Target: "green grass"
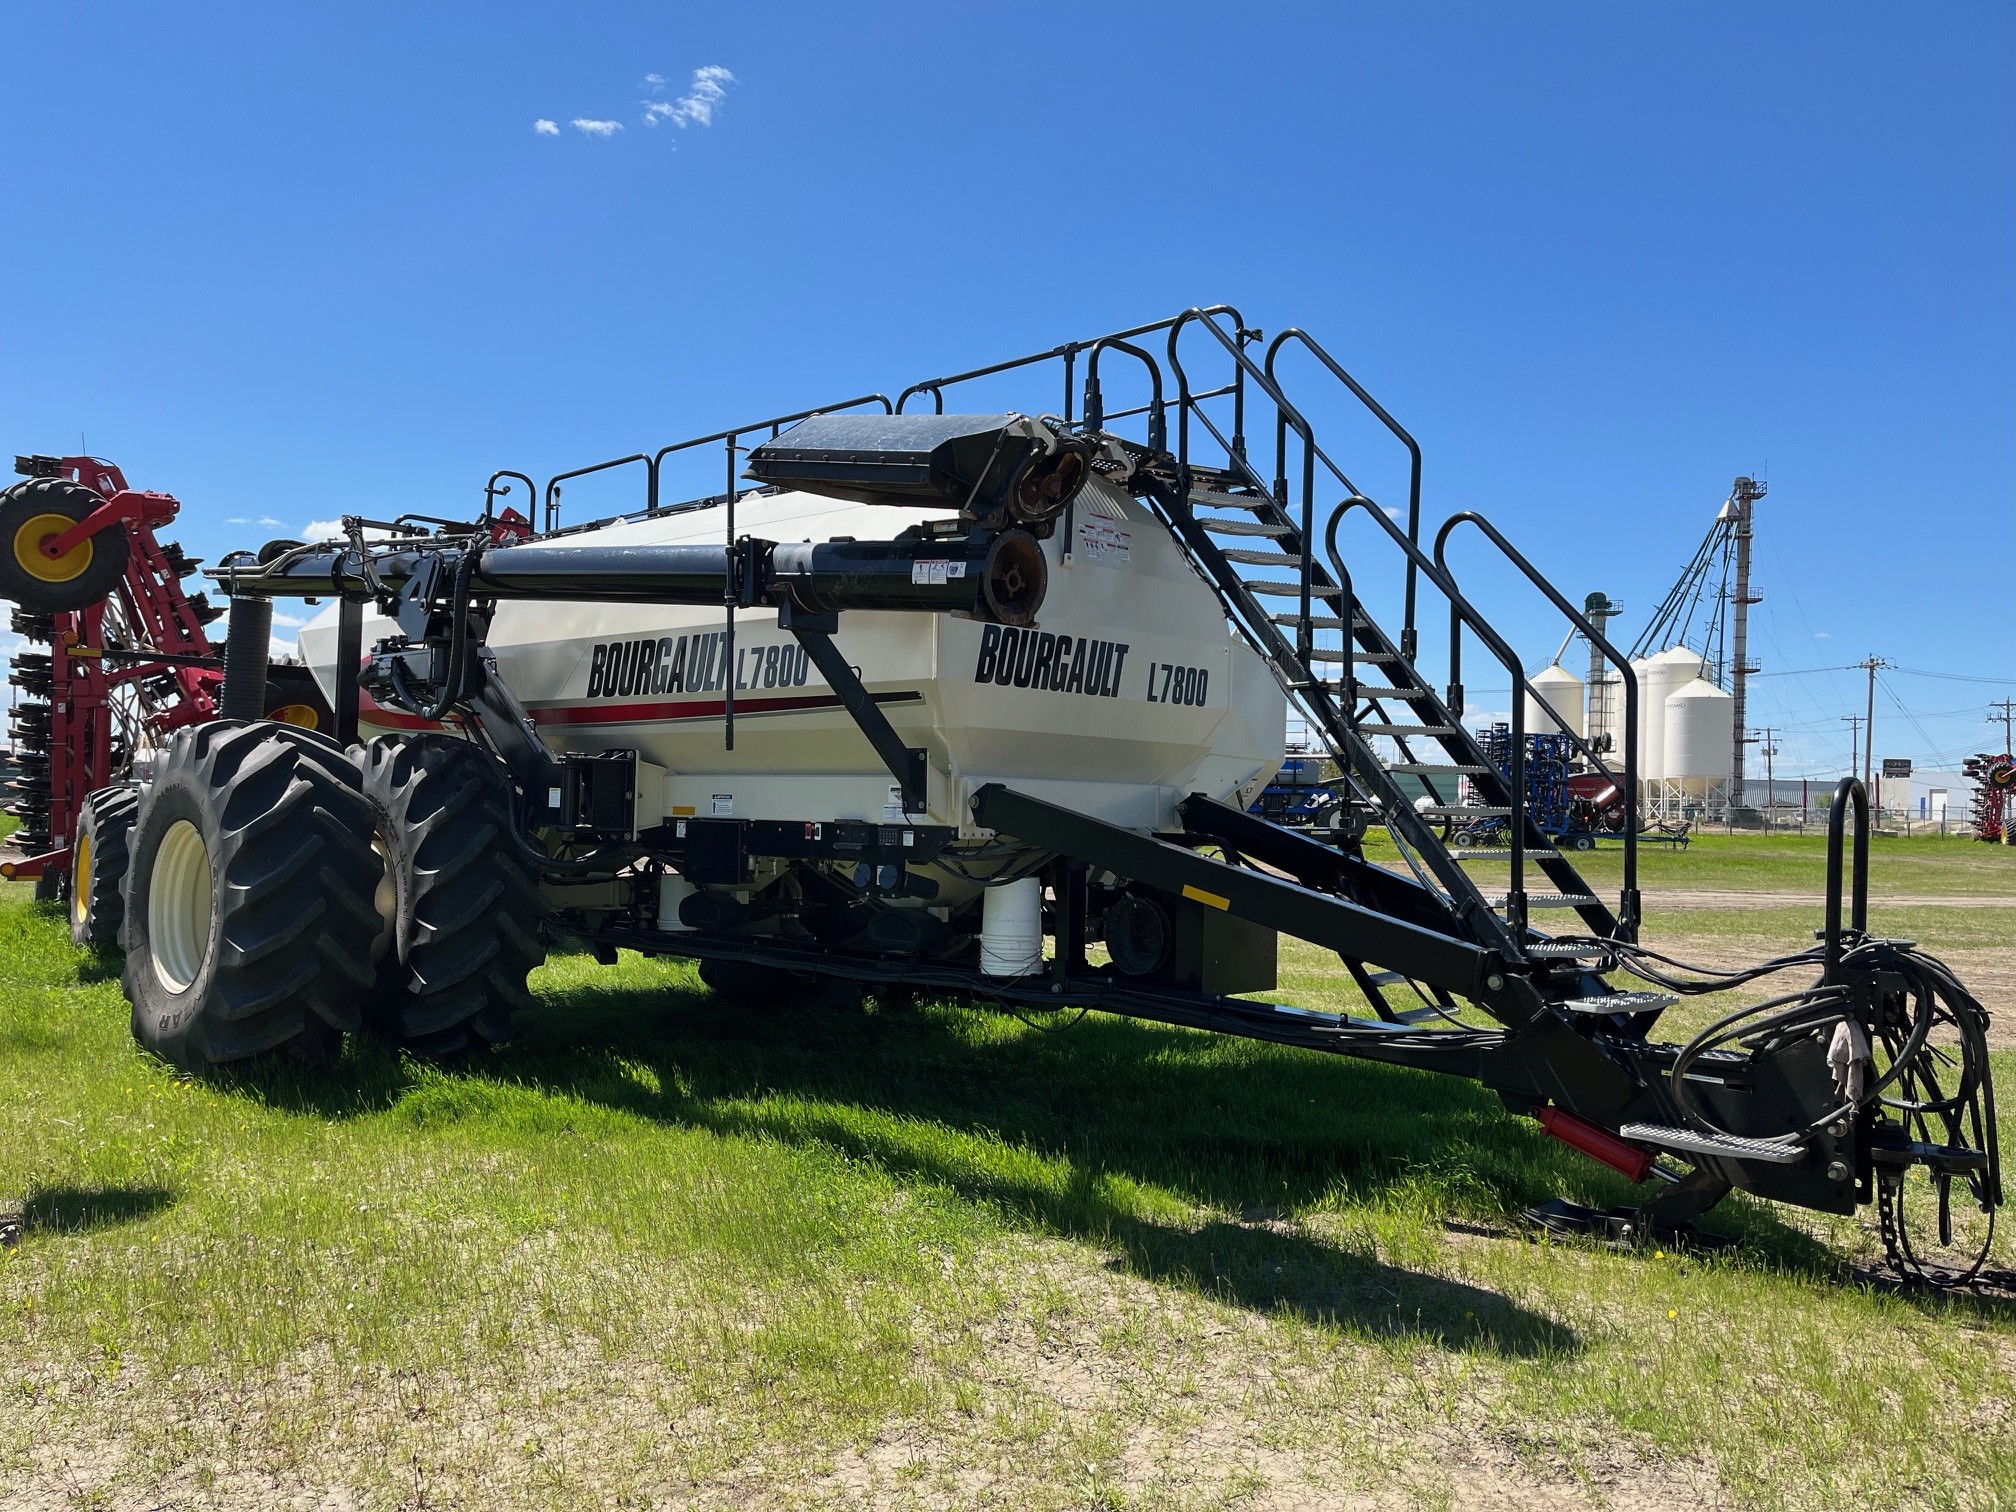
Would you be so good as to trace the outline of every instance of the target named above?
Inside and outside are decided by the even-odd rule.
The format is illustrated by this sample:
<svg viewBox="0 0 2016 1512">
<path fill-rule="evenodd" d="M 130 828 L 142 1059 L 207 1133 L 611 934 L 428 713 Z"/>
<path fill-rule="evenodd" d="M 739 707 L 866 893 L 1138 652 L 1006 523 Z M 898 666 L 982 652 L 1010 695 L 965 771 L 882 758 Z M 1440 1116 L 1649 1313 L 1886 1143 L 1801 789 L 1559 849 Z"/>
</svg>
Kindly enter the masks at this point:
<svg viewBox="0 0 2016 1512">
<path fill-rule="evenodd" d="M 1684 849 L 1646 841 L 1639 848 L 1640 887 L 1646 890 L 1783 891 L 1818 895 L 1824 890 L 1826 843 L 1823 834 L 1726 834 L 1707 831 L 1695 835 Z M 2016 897 L 2016 847 L 1987 845 L 1963 838 L 1876 836 L 1869 842 L 1871 902 L 1888 895 Z M 1622 882 L 1622 851 L 1619 842 L 1605 840 L 1595 852 L 1573 853 L 1568 858 L 1587 880 L 1613 892 Z M 1382 828 L 1367 834 L 1367 855 L 1389 864 L 1398 857 Z"/>
<path fill-rule="evenodd" d="M 56 1505 L 267 1506 L 288 1498 L 372 1506 L 830 1505 L 1211 1507 L 1376 1495 L 1425 1506 L 1537 1498 L 1988 1507 L 2016 1480 L 2016 1317 L 1991 1303 L 1902 1300 L 1856 1284 L 1867 1228 L 1732 1200 L 1715 1217 L 1747 1242 L 1732 1256 L 1661 1255 L 1531 1241 L 1510 1216 L 1546 1196 L 1618 1203 L 1628 1190 L 1463 1082 L 1095 1016 L 1056 1034 L 967 1008 L 736 1010 L 703 993 L 687 968 L 627 956 L 613 969 L 564 954 L 537 977 L 541 1003 L 513 1048 L 459 1073 L 427 1068 L 355 1044 L 332 1072 L 193 1082 L 133 1050 L 116 981 L 17 886 L 0 889 L 0 1189 L 24 1198 L 27 1236 L 0 1260 L 0 1482 Z M 2000 1056 L 2005 1106 L 2016 1106 L 2016 1059 Z"/>
</svg>

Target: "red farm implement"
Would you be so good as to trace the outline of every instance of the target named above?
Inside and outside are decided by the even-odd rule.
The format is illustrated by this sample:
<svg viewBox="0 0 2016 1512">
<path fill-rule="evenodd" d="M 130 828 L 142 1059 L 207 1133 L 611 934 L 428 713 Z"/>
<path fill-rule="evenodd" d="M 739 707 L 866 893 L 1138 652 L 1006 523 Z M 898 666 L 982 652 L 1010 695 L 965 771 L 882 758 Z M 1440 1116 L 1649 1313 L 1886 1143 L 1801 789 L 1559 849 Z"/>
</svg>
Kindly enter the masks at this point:
<svg viewBox="0 0 2016 1512">
<path fill-rule="evenodd" d="M 88 808 L 92 798 L 127 775 L 136 752 L 161 742 L 175 730 L 216 717 L 223 674 L 221 656 L 204 629 L 225 612 L 181 585 L 201 564 L 155 533 L 176 518 L 181 505 L 169 494 L 131 489 L 118 466 L 96 458 L 29 456 L 15 459 L 24 480 L 0 492 L 0 596 L 13 602 L 12 629 L 32 644 L 14 655 L 10 679 L 14 692 L 8 731 L 17 769 L 7 810 L 20 820 L 0 876 L 37 880 L 40 895 L 53 896 L 90 883 Z M 298 723 L 320 723 L 320 699 L 303 669 L 275 669 L 273 714 Z M 99 801 L 131 801 L 130 792 L 119 788 Z"/>
</svg>

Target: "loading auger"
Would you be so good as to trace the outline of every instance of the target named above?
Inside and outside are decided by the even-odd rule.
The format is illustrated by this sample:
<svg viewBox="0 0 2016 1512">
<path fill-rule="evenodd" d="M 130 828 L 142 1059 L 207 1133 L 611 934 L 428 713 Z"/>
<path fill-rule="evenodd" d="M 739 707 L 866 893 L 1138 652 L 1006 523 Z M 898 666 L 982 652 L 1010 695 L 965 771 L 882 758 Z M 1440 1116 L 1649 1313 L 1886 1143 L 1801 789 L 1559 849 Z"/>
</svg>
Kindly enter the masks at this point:
<svg viewBox="0 0 2016 1512">
<path fill-rule="evenodd" d="M 310 656 L 333 696 L 334 737 L 222 719 L 178 734 L 138 804 L 127 898 L 126 985 L 141 1041 L 192 1068 L 259 1053 L 324 1051 L 339 1032 L 375 1026 L 416 1050 L 455 1054 L 505 1037 L 546 933 L 567 930 L 609 960 L 618 947 L 695 959 L 716 990 L 788 999 L 813 980 L 967 996 L 1013 1008 L 1087 1008 L 1460 1076 L 1647 1190 L 1628 1212 L 1554 1208 L 1551 1223 L 1649 1237 L 1677 1232 L 1733 1190 L 1835 1214 L 1876 1202 L 1891 1259 L 1921 1278 L 1965 1280 L 1987 1252 L 1941 1268 L 1908 1226 L 1927 1215 L 1950 1245 L 1957 1207 L 1992 1217 L 2002 1200 L 1982 1007 L 1942 964 L 1868 928 L 1866 796 L 1851 780 L 1833 801 L 1824 926 L 1812 946 L 1740 972 L 1694 972 L 1642 945 L 1633 826 L 1614 911 L 1533 823 L 1524 786 L 1521 660 L 1460 588 L 1447 549 L 1458 530 L 1480 533 L 1614 663 L 1626 697 L 1622 767 L 1582 754 L 1625 793 L 1635 792 L 1635 682 L 1626 660 L 1480 515 L 1459 514 L 1422 542 L 1419 447 L 1326 351 L 1295 329 L 1267 341 L 1224 306 L 956 375 L 561 474 L 642 465 L 644 504 L 618 519 L 562 528 L 554 480 L 540 531 L 494 505 L 523 475 L 495 475 L 472 522 L 346 520 L 343 539 L 229 559 L 212 574 L 232 596 L 232 636 L 261 637 L 275 597 L 335 600 Z M 1297 712 L 1400 848 L 1404 871 L 1370 863 L 1351 832 L 1295 832 L 1244 811 L 1280 751 L 1243 757 L 1236 730 Z M 1410 498 L 1390 515 L 1352 484 L 1284 390 L 1285 354 L 1311 359 L 1407 448 Z M 1280 934 L 1331 950 L 1371 1007 L 1365 1018 L 1267 1002 Z M 1509 766 L 1488 759 L 1462 721 L 1464 642 L 1515 679 Z M 1402 559 L 1402 625 L 1392 637 L 1370 617 L 1338 533 L 1362 518 Z M 946 414 L 948 388 L 1062 366 L 1060 413 Z M 1652 1034 L 1681 997 L 1732 991 L 1787 973 L 1806 983 L 1729 1012 L 1682 1044 Z M 1438 836 L 1447 817 L 1502 818 L 1509 883 L 1487 892 Z M 659 498 L 666 458 L 710 445 L 727 459 L 722 493 L 676 505 Z M 1449 607 L 1449 677 L 1439 692 L 1420 663 L 1418 605 L 1427 594 Z M 1118 358 L 1146 374 L 1147 403 L 1109 412 L 1100 369 Z M 225 699 L 249 707 L 265 661 L 247 656 Z M 1546 907 L 1577 918 L 1557 933 L 1531 922 Z M 1193 384 L 1199 344 L 1223 377 Z"/>
</svg>

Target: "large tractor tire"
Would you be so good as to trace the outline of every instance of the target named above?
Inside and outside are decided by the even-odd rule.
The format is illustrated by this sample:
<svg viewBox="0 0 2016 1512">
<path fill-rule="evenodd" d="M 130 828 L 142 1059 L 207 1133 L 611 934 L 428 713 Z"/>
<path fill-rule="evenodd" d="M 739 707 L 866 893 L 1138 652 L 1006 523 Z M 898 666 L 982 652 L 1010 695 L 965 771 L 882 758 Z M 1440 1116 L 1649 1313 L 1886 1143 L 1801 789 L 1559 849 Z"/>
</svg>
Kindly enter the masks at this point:
<svg viewBox="0 0 2016 1512">
<path fill-rule="evenodd" d="M 81 947 L 106 948 L 117 944 L 124 913 L 124 889 L 130 861 L 130 844 L 139 806 L 139 792 L 132 787 L 103 789 L 87 798 L 79 820 L 71 854 L 69 917 L 72 941 Z"/>
<path fill-rule="evenodd" d="M 42 542 L 69 529 L 104 503 L 96 492 L 64 477 L 28 479 L 0 491 L 0 597 L 12 599 L 28 612 L 50 614 L 80 609 L 105 597 L 122 578 L 131 545 L 123 525 L 113 524 L 52 559 L 42 551 Z"/>
<path fill-rule="evenodd" d="M 325 734 L 333 730 L 333 714 L 312 674 L 307 668 L 288 664 L 274 664 L 269 667 L 263 715 L 266 719 Z"/>
<path fill-rule="evenodd" d="M 378 1026 L 414 1053 L 438 1059 L 457 1059 L 510 1038 L 513 1012 L 532 1005 L 526 978 L 546 957 L 540 926 L 548 909 L 534 875 L 511 846 L 513 821 L 507 774 L 494 756 L 466 741 L 444 735 L 421 735 L 407 740 L 374 740 L 362 754 L 363 783 L 391 890 L 392 935 L 379 963 Z"/>
<path fill-rule="evenodd" d="M 125 902 L 125 982 L 135 1038 L 156 1054 L 191 1071 L 273 1052 L 314 1061 L 335 1051 L 341 1031 L 358 1029 L 373 976 L 371 948 L 380 926 L 373 893 L 383 872 L 371 842 L 372 820 L 353 761 L 328 739 L 275 723 L 219 720 L 178 733 L 143 795 L 132 841 Z"/>
</svg>

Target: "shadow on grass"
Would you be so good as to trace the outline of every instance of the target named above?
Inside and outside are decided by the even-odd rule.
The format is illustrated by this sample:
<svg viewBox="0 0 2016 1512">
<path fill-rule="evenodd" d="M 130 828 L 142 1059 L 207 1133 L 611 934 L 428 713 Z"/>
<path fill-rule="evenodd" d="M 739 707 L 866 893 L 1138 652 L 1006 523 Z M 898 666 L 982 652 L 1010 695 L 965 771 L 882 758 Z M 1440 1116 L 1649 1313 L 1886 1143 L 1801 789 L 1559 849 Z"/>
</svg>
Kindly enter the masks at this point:
<svg viewBox="0 0 2016 1512">
<path fill-rule="evenodd" d="M 1062 1034 L 1001 1033 L 996 1013 L 938 1003 L 910 1009 L 751 1009 L 677 981 L 641 986 L 633 968 L 620 979 L 569 984 L 520 1017 L 516 1044 L 461 1068 L 461 1074 L 578 1098 L 656 1122 L 839 1150 L 903 1178 L 942 1187 L 1038 1231 L 1112 1247 L 1131 1271 L 1257 1309 L 1402 1331 L 1453 1346 L 1533 1354 L 1576 1347 L 1573 1335 L 1491 1293 L 1389 1266 L 1267 1225 L 1220 1222 L 1197 1228 L 1142 1217 L 1135 1182 L 1207 1210 L 1291 1214 L 1343 1198 L 1359 1209 L 1398 1211 L 1431 1225 L 1450 1217 L 1505 1218 L 1557 1195 L 1600 1208 L 1634 1203 L 1644 1194 L 1548 1140 L 1480 1087 L 1443 1076 L 1094 1015 Z M 242 1072 L 232 1079 L 248 1094 L 277 1107 L 336 1119 L 387 1109 L 414 1083 L 413 1068 L 380 1048 L 354 1045 L 333 1069 Z M 1845 1259 L 1758 1203 L 1730 1202 L 1706 1224 L 1743 1239 L 1729 1264 L 1837 1283 L 1851 1276 Z"/>
<path fill-rule="evenodd" d="M 77 1233 L 138 1221 L 149 1217 L 171 1205 L 175 1196 L 165 1189 L 148 1186 L 127 1187 L 49 1187 L 32 1190 L 22 1206 L 20 1217 L 23 1233 Z"/>
</svg>

